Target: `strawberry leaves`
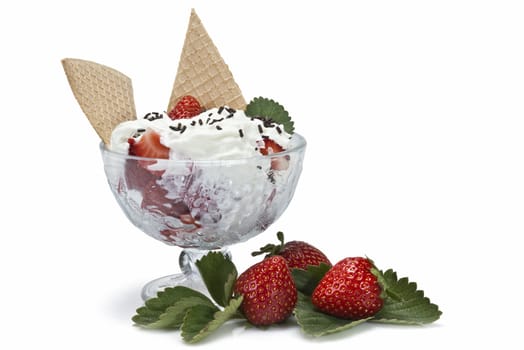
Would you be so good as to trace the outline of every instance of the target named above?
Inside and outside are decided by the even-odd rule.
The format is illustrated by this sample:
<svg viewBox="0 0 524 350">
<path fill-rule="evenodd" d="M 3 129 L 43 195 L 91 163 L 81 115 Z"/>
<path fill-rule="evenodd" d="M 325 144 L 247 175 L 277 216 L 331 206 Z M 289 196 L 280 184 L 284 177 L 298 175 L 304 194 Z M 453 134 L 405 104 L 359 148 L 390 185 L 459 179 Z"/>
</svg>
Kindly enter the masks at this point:
<svg viewBox="0 0 524 350">
<path fill-rule="evenodd" d="M 238 315 L 237 311 L 242 302 L 242 297 L 230 299 L 230 302 L 223 310 L 214 312 L 213 310 L 202 305 L 199 305 L 191 308 L 186 314 L 181 328 L 182 332 L 182 336 L 184 340 L 190 343 L 194 343 L 203 339 L 212 333 L 223 324 Z"/>
<path fill-rule="evenodd" d="M 431 303 L 429 298 L 425 297 L 423 291 L 417 289 L 417 283 L 409 281 L 406 277 L 398 279 L 396 272 L 389 268 L 387 271 L 383 272 L 376 270 L 372 271 L 378 278 L 384 290 L 384 307 L 374 317 L 372 321 L 386 323 L 411 324 L 424 324 L 436 321 L 442 313 L 436 304 Z"/>
<path fill-rule="evenodd" d="M 228 305 L 232 295 L 233 286 L 238 274 L 235 266 L 231 260 L 227 258 L 225 258 L 223 254 L 216 252 L 210 252 L 204 257 L 196 262 L 198 268 L 204 282 L 210 294 L 217 304 L 224 307 Z"/>
<path fill-rule="evenodd" d="M 295 310 L 295 316 L 299 325 L 305 333 L 316 337 L 339 332 L 352 328 L 362 323 L 366 322 L 370 318 L 353 321 L 346 320 L 325 314 L 315 309 L 309 296 L 299 292 L 298 301 Z"/>
<path fill-rule="evenodd" d="M 188 342 L 193 343 L 204 339 L 231 318 L 239 317 L 238 309 L 242 302 L 242 297 L 232 298 L 232 288 L 237 275 L 237 270 L 229 258 L 220 253 L 212 252 L 195 262 L 214 302 L 202 293 L 183 286 L 169 287 L 157 293 L 157 297 L 147 300 L 144 306 L 137 309 L 136 314 L 132 319 L 136 325 L 149 329 L 181 329 L 183 339 Z M 219 308 L 216 304 L 225 308 Z"/>
<path fill-rule="evenodd" d="M 138 325 L 150 329 L 178 328 L 182 325 L 185 314 L 190 308 L 197 306 L 204 306 L 218 311 L 218 308 L 206 296 L 199 292 L 183 286 L 179 286 L 172 288 L 167 288 L 163 291 L 159 292 L 156 298 L 149 299 L 145 302 L 145 306 L 137 309 L 137 314 L 131 319 Z"/>
<path fill-rule="evenodd" d="M 324 263 L 320 263 L 322 264 L 316 266 L 312 265 L 309 265 L 306 270 L 296 268 L 292 269 L 292 275 L 296 285 L 297 290 L 308 295 L 312 294 L 314 289 L 325 274 L 331 267 Z"/>
</svg>

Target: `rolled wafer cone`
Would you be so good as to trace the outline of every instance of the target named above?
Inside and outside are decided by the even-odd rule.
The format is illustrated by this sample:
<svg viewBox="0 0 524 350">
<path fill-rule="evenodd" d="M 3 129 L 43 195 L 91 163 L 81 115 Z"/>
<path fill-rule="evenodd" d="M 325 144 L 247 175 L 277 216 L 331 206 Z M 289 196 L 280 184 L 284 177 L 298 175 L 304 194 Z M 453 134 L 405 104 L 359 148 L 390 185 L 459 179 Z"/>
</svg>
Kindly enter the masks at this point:
<svg viewBox="0 0 524 350">
<path fill-rule="evenodd" d="M 202 106 L 207 109 L 226 105 L 236 109 L 244 109 L 246 104 L 239 87 L 234 80 L 232 74 L 208 34 L 194 10 L 192 10 L 175 80 L 172 91 L 167 110 L 171 111 L 182 96 L 187 95 L 191 95 L 199 100 Z"/>
<path fill-rule="evenodd" d="M 134 101 L 131 79 L 114 69 L 97 63 L 78 59 L 67 58 L 62 60 L 62 64 L 66 75 L 74 95 L 78 102 L 82 110 L 97 133 L 105 144 L 110 144 L 111 133 L 115 126 L 124 121 L 136 119 L 136 111 Z"/>
</svg>

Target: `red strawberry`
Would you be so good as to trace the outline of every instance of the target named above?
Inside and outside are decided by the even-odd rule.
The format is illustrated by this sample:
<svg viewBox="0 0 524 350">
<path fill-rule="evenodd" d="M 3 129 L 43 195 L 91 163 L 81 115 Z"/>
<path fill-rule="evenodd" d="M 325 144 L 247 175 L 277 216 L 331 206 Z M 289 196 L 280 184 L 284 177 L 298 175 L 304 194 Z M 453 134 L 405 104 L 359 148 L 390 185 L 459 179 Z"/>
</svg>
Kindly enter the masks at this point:
<svg viewBox="0 0 524 350">
<path fill-rule="evenodd" d="M 190 118 L 194 116 L 198 115 L 202 112 L 202 108 L 200 104 L 196 98 L 192 96 L 186 95 L 181 98 L 176 104 L 174 108 L 168 113 L 169 117 L 174 120 L 177 119 Z"/>
<path fill-rule="evenodd" d="M 129 155 L 137 156 L 142 157 L 152 158 L 169 159 L 169 148 L 163 145 L 160 141 L 160 135 L 156 132 L 152 130 L 147 130 L 138 141 L 133 138 L 128 139 L 129 147 Z"/>
<path fill-rule="evenodd" d="M 168 159 L 169 155 L 170 149 L 162 144 L 160 141 L 160 135 L 156 132 L 152 130 L 147 130 L 138 141 L 133 138 L 128 139 L 129 147 L 129 155 L 150 158 Z M 159 177 L 163 174 L 163 170 L 151 170 L 147 167 L 156 163 L 156 161 L 142 160 L 138 160 L 139 165 L 147 169 Z"/>
<path fill-rule="evenodd" d="M 264 144 L 264 148 L 260 148 L 260 152 L 264 155 L 272 154 L 277 153 L 284 151 L 283 147 L 282 147 L 277 143 L 273 140 L 267 137 L 263 137 Z"/>
<path fill-rule="evenodd" d="M 252 266 L 240 275 L 235 283 L 234 290 L 235 295 L 243 295 L 243 301 L 240 309 L 249 322 L 257 326 L 263 326 L 284 321 L 290 316 L 297 302 L 297 292 L 296 287 L 285 259 L 279 256 L 272 256 Z"/>
<path fill-rule="evenodd" d="M 280 245 L 268 244 L 265 246 L 260 248 L 260 251 L 252 253 L 252 256 L 268 253 L 267 256 L 278 255 L 284 257 L 290 269 L 294 268 L 305 269 L 310 265 L 318 266 L 322 263 L 326 264 L 331 267 L 332 265 L 326 255 L 317 248 L 303 241 L 291 241 L 284 244 L 284 236 L 282 232 L 277 232 L 277 237 L 280 241 Z"/>
<path fill-rule="evenodd" d="M 269 155 L 282 152 L 284 151 L 284 148 L 277 143 L 273 140 L 267 137 L 263 137 L 264 144 L 264 148 L 260 148 L 260 153 L 264 155 Z M 271 169 L 278 170 L 286 170 L 289 165 L 289 155 L 279 157 L 275 157 L 271 158 Z"/>
<path fill-rule="evenodd" d="M 369 259 L 361 257 L 354 257 L 352 258 L 345 258 L 333 266 L 323 277 L 315 289 L 312 295 L 312 302 L 320 311 L 340 318 L 357 320 L 369 317 L 374 315 L 383 307 L 383 301 L 380 296 L 382 291 L 376 276 L 371 271 L 373 265 Z"/>
</svg>

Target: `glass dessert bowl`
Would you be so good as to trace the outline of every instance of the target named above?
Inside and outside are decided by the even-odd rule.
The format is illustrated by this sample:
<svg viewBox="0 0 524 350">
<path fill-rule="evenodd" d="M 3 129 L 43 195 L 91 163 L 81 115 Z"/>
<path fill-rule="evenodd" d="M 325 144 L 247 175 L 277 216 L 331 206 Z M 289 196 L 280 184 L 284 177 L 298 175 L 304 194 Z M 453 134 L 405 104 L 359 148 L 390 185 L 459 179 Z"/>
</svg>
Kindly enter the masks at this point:
<svg viewBox="0 0 524 350">
<path fill-rule="evenodd" d="M 202 291 L 206 291 L 194 262 L 211 250 L 217 250 L 229 255 L 227 247 L 246 240 L 262 232 L 278 219 L 291 201 L 302 170 L 306 141 L 301 135 L 294 133 L 290 143 L 285 151 L 268 155 L 256 155 L 248 158 L 221 160 L 173 160 L 138 157 L 111 151 L 102 142 L 100 148 L 109 185 L 118 203 L 130 221 L 148 235 L 167 244 L 183 248 L 179 260 L 182 273 L 158 278 L 146 284 L 142 291 L 142 298 L 146 300 L 155 296 L 158 291 L 171 286 L 182 285 Z"/>
</svg>

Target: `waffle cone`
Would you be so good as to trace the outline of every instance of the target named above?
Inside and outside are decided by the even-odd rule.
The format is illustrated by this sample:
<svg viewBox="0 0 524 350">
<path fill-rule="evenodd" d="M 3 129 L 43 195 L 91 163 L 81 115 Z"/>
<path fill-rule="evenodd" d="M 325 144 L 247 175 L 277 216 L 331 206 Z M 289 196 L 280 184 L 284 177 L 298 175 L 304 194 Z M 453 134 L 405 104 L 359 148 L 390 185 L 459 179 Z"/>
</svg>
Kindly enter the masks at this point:
<svg viewBox="0 0 524 350">
<path fill-rule="evenodd" d="M 62 64 L 66 75 L 74 95 L 78 102 L 82 110 L 97 133 L 105 144 L 110 144 L 111 133 L 115 126 L 124 121 L 136 119 L 136 114 L 131 79 L 119 72 L 109 67 L 92 62 L 78 59 L 69 59 L 62 59 Z"/>
<path fill-rule="evenodd" d="M 239 87 L 234 80 L 232 74 L 208 34 L 194 10 L 192 10 L 175 80 L 168 107 L 168 111 L 172 110 L 180 98 L 185 95 L 191 95 L 198 99 L 203 108 L 207 109 L 226 105 L 236 109 L 244 109 L 246 104 Z"/>
</svg>

